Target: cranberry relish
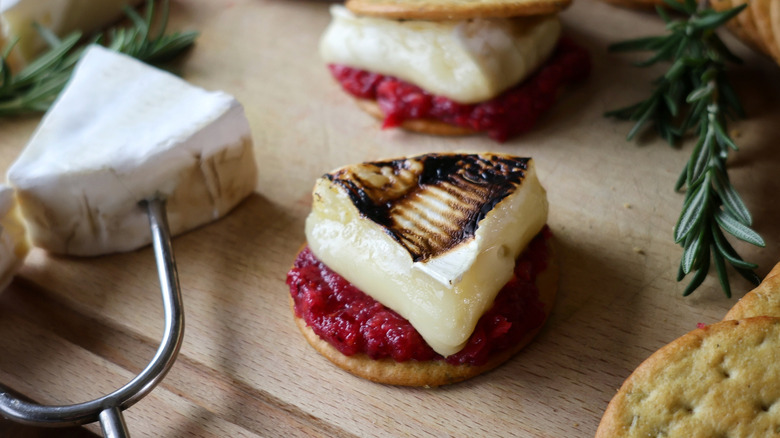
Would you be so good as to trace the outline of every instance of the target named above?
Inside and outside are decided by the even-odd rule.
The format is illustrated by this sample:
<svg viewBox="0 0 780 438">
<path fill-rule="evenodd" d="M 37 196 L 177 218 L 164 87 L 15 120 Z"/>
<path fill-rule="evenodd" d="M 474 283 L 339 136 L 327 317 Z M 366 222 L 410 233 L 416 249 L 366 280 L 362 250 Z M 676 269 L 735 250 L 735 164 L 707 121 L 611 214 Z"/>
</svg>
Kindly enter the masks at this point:
<svg viewBox="0 0 780 438">
<path fill-rule="evenodd" d="M 547 268 L 549 230 L 546 226 L 533 240 L 517 260 L 513 277 L 499 292 L 492 307 L 481 318 L 466 345 L 460 352 L 445 358 L 433 351 L 408 321 L 352 285 L 317 259 L 307 246 L 300 252 L 287 278 L 294 304 L 295 315 L 303 319 L 316 334 L 347 356 L 363 352 L 373 359 L 391 358 L 399 362 L 411 360 L 445 360 L 452 365 L 465 364 L 477 366 L 486 363 L 491 355 L 515 346 L 527 333 L 540 327 L 545 321 L 544 305 L 539 299 L 539 292 L 535 284 L 536 277 Z"/>
<path fill-rule="evenodd" d="M 414 85 L 396 78 L 332 63 L 328 66 L 334 76 L 346 91 L 358 98 L 376 100 L 385 115 L 383 128 L 397 127 L 406 119 L 431 119 L 477 131 L 485 131 L 493 139 L 500 142 L 530 130 L 542 114 L 548 110 L 565 87 L 589 77 L 591 66 L 588 51 L 564 36 L 549 59 L 538 71 L 521 83 L 490 100 L 475 104 L 460 104 L 446 97 L 433 95 Z"/>
</svg>

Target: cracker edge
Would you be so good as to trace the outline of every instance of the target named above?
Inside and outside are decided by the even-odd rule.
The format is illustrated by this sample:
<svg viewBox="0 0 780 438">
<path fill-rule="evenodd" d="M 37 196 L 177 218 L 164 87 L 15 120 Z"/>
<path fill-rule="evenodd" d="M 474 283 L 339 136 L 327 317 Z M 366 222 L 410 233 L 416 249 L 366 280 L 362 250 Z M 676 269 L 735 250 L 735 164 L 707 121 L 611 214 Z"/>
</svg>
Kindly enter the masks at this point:
<svg viewBox="0 0 780 438">
<path fill-rule="evenodd" d="M 458 3 L 443 5 L 433 1 L 425 2 L 407 2 L 396 0 L 346 0 L 345 7 L 355 14 L 390 19 L 439 21 L 452 20 L 463 20 L 475 18 L 507 18 L 523 16 L 542 15 L 558 13 L 570 6 L 573 0 L 520 0 L 513 2 L 502 2 L 467 4 Z"/>
<path fill-rule="evenodd" d="M 774 267 L 759 285 L 740 299 L 728 312 L 723 319 L 726 320 L 736 320 L 759 316 L 767 316 L 780 317 L 780 262 L 774 266 Z"/>
<path fill-rule="evenodd" d="M 626 398 L 628 393 L 638 385 L 638 381 L 659 370 L 664 368 L 665 364 L 673 358 L 679 350 L 689 350 L 698 346 L 710 335 L 734 329 L 738 326 L 746 326 L 772 324 L 780 324 L 780 318 L 764 316 L 738 320 L 727 320 L 718 322 L 703 328 L 698 328 L 683 335 L 662 347 L 647 358 L 632 372 L 609 403 L 603 415 L 594 438 L 612 438 L 627 435 L 627 431 L 623 425 L 625 421 L 621 421 L 624 413 L 629 412 L 627 408 L 630 404 Z"/>
<path fill-rule="evenodd" d="M 479 132 L 468 128 L 448 124 L 437 120 L 429 119 L 410 119 L 402 121 L 400 127 L 408 131 L 424 134 L 443 136 L 462 136 L 479 134 Z M 375 100 L 355 98 L 356 103 L 359 108 L 373 117 L 378 120 L 383 121 L 385 116 L 378 104 Z"/>
</svg>

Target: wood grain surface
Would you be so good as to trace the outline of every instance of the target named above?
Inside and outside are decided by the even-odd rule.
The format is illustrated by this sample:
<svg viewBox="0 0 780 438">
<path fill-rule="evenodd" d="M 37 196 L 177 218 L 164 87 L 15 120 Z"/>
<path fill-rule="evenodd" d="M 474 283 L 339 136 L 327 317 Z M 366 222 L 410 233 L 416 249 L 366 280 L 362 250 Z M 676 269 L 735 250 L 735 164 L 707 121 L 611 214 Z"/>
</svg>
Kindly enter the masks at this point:
<svg viewBox="0 0 780 438">
<path fill-rule="evenodd" d="M 664 24 L 652 13 L 617 8 L 596 0 L 578 0 L 562 15 L 566 32 L 592 51 L 594 68 L 591 80 L 569 91 L 533 132 L 501 145 L 484 137 L 440 138 L 381 129 L 374 119 L 358 110 L 334 82 L 317 55 L 318 38 L 329 21 L 328 2 L 316 0 L 180 0 L 173 2 L 173 28 L 201 30 L 202 36 L 178 68 L 186 79 L 204 88 L 226 90 L 243 102 L 253 131 L 259 174 L 256 192 L 225 218 L 174 239 L 187 323 L 183 349 L 169 375 L 152 393 L 124 413 L 134 437 L 503 436 L 538 437 L 592 437 L 608 401 L 631 371 L 656 349 L 702 323 L 716 322 L 751 285 L 734 275 L 734 299 L 725 299 L 713 274 L 692 297 L 682 298 L 683 284 L 674 281 L 681 252 L 671 236 L 683 199 L 672 187 L 691 150 L 690 142 L 676 149 L 652 138 L 635 145 L 624 140 L 630 124 L 603 118 L 603 112 L 644 97 L 658 71 L 632 68 L 635 56 L 607 54 L 606 47 L 617 40 L 661 32 Z M 340 371 L 312 350 L 298 333 L 289 313 L 285 274 L 303 240 L 303 225 L 314 180 L 327 170 L 350 163 L 431 151 L 494 151 L 534 157 L 551 205 L 549 223 L 555 235 L 562 271 L 559 298 L 547 326 L 533 343 L 501 368 L 464 383 L 436 389 L 408 389 L 373 384 Z M 152 252 L 148 249 L 94 258 L 55 257 L 34 249 L 14 283 L 0 295 L 0 382 L 37 401 L 56 404 L 79 402 L 107 393 L 129 381 L 152 357 L 162 333 L 162 312 Z M 761 277 L 780 259 L 780 171 L 780 86 L 778 66 L 726 36 L 728 44 L 747 61 L 732 74 L 749 116 L 731 126 L 741 148 L 730 161 L 730 177 L 754 215 L 754 227 L 768 242 L 765 250 L 736 244 L 745 257 L 760 264 Z M 39 118 L 0 119 L 0 170 L 5 170 L 24 146 Z M 85 436 L 99 427 L 54 432 L 0 422 L 0 436 Z"/>
</svg>

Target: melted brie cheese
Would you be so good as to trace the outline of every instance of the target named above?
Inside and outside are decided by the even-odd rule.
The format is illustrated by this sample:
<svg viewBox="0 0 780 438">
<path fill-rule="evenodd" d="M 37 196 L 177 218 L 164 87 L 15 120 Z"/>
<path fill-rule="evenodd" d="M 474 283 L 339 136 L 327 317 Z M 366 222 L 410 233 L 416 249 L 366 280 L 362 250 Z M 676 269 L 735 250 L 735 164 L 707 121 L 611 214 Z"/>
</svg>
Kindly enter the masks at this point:
<svg viewBox="0 0 780 438">
<path fill-rule="evenodd" d="M 51 31 L 59 37 L 80 29 L 86 35 L 110 24 L 123 16 L 123 6 L 136 6 L 142 0 L 1 0 L 0 5 L 0 51 L 9 42 L 15 38 L 19 40 L 8 58 L 12 63 L 12 69 L 17 70 L 26 63 L 30 61 L 47 46 L 32 24 L 37 23 Z"/>
<path fill-rule="evenodd" d="M 331 7 L 333 19 L 321 39 L 320 54 L 325 62 L 345 65 L 387 75 L 394 76 L 416 85 L 433 94 L 444 96 L 461 103 L 474 103 L 488 100 L 523 80 L 537 69 L 551 54 L 560 35 L 561 25 L 556 15 L 530 18 L 498 19 L 476 19 L 455 22 L 403 21 L 357 16 L 341 6 L 335 5 Z"/>
<path fill-rule="evenodd" d="M 498 292 L 512 276 L 516 258 L 547 221 L 546 193 L 538 181 L 532 160 L 499 155 L 424 155 L 410 159 L 358 165 L 342 168 L 319 179 L 314 187 L 312 211 L 306 222 L 307 241 L 314 254 L 329 267 L 369 295 L 406 318 L 434 350 L 446 357 L 463 348 L 482 314 L 490 308 Z"/>
<path fill-rule="evenodd" d="M 172 234 L 181 233 L 222 216 L 253 191 L 256 183 L 256 169 L 249 125 L 241 105 L 232 97 L 222 92 L 210 92 L 191 85 L 176 76 L 100 46 L 90 46 L 82 57 L 66 87 L 43 118 L 32 138 L 8 173 L 8 181 L 16 187 L 23 215 L 27 221 L 33 243 L 52 252 L 85 255 L 131 250 L 150 243 L 147 214 L 138 202 L 158 195 L 167 199 L 168 220 Z"/>
</svg>

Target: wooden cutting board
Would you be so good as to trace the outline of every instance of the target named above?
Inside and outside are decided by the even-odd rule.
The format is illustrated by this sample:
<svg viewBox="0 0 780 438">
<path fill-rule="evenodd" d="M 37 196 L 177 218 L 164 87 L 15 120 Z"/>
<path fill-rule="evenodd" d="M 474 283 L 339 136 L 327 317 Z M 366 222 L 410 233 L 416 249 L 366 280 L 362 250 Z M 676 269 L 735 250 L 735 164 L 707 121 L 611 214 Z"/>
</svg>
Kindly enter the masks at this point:
<svg viewBox="0 0 780 438">
<path fill-rule="evenodd" d="M 644 97 L 658 71 L 632 68 L 633 56 L 607 54 L 607 45 L 618 40 L 662 32 L 664 24 L 652 13 L 621 9 L 593 0 L 579 0 L 562 15 L 566 31 L 592 52 L 594 69 L 590 81 L 569 91 L 533 132 L 501 145 L 482 137 L 439 138 L 378 129 L 378 123 L 358 110 L 334 82 L 317 55 L 318 38 L 329 21 L 328 2 L 313 0 L 179 0 L 173 4 L 173 28 L 201 30 L 197 45 L 181 64 L 181 74 L 194 84 L 231 93 L 244 104 L 253 131 L 259 174 L 256 192 L 225 218 L 174 239 L 186 311 L 185 341 L 178 360 L 162 384 L 124 414 L 135 437 L 378 436 L 501 436 L 567 437 L 592 436 L 607 402 L 634 367 L 659 347 L 702 323 L 717 321 L 751 285 L 734 276 L 734 299 L 725 299 L 713 274 L 692 297 L 682 298 L 683 284 L 674 281 L 681 252 L 671 238 L 683 198 L 672 187 L 693 145 L 675 149 L 651 138 L 638 146 L 623 139 L 631 126 L 602 117 L 603 112 Z M 407 389 L 374 384 L 343 373 L 313 351 L 299 335 L 289 313 L 285 275 L 301 243 L 313 180 L 328 170 L 348 163 L 428 152 L 453 150 L 494 151 L 534 157 L 551 205 L 549 222 L 556 237 L 562 272 L 558 301 L 548 324 L 536 340 L 502 368 L 465 383 L 434 389 Z M 15 282 L 0 295 L 0 381 L 40 403 L 75 403 L 102 395 L 126 383 L 150 361 L 162 334 L 162 313 L 152 251 L 148 248 L 129 253 L 92 258 L 56 257 L 34 249 Z M 767 249 L 736 245 L 745 258 L 759 263 L 761 277 L 780 259 L 780 202 L 780 147 L 780 80 L 777 66 L 728 37 L 729 44 L 747 61 L 732 74 L 750 117 L 732 125 L 741 149 L 730 161 L 731 177 L 755 217 L 755 229 L 766 238 Z M 0 120 L 0 171 L 8 167 L 34 130 L 39 118 Z M 62 430 L 49 433 L 0 421 L 0 436 L 62 436 Z"/>
</svg>

